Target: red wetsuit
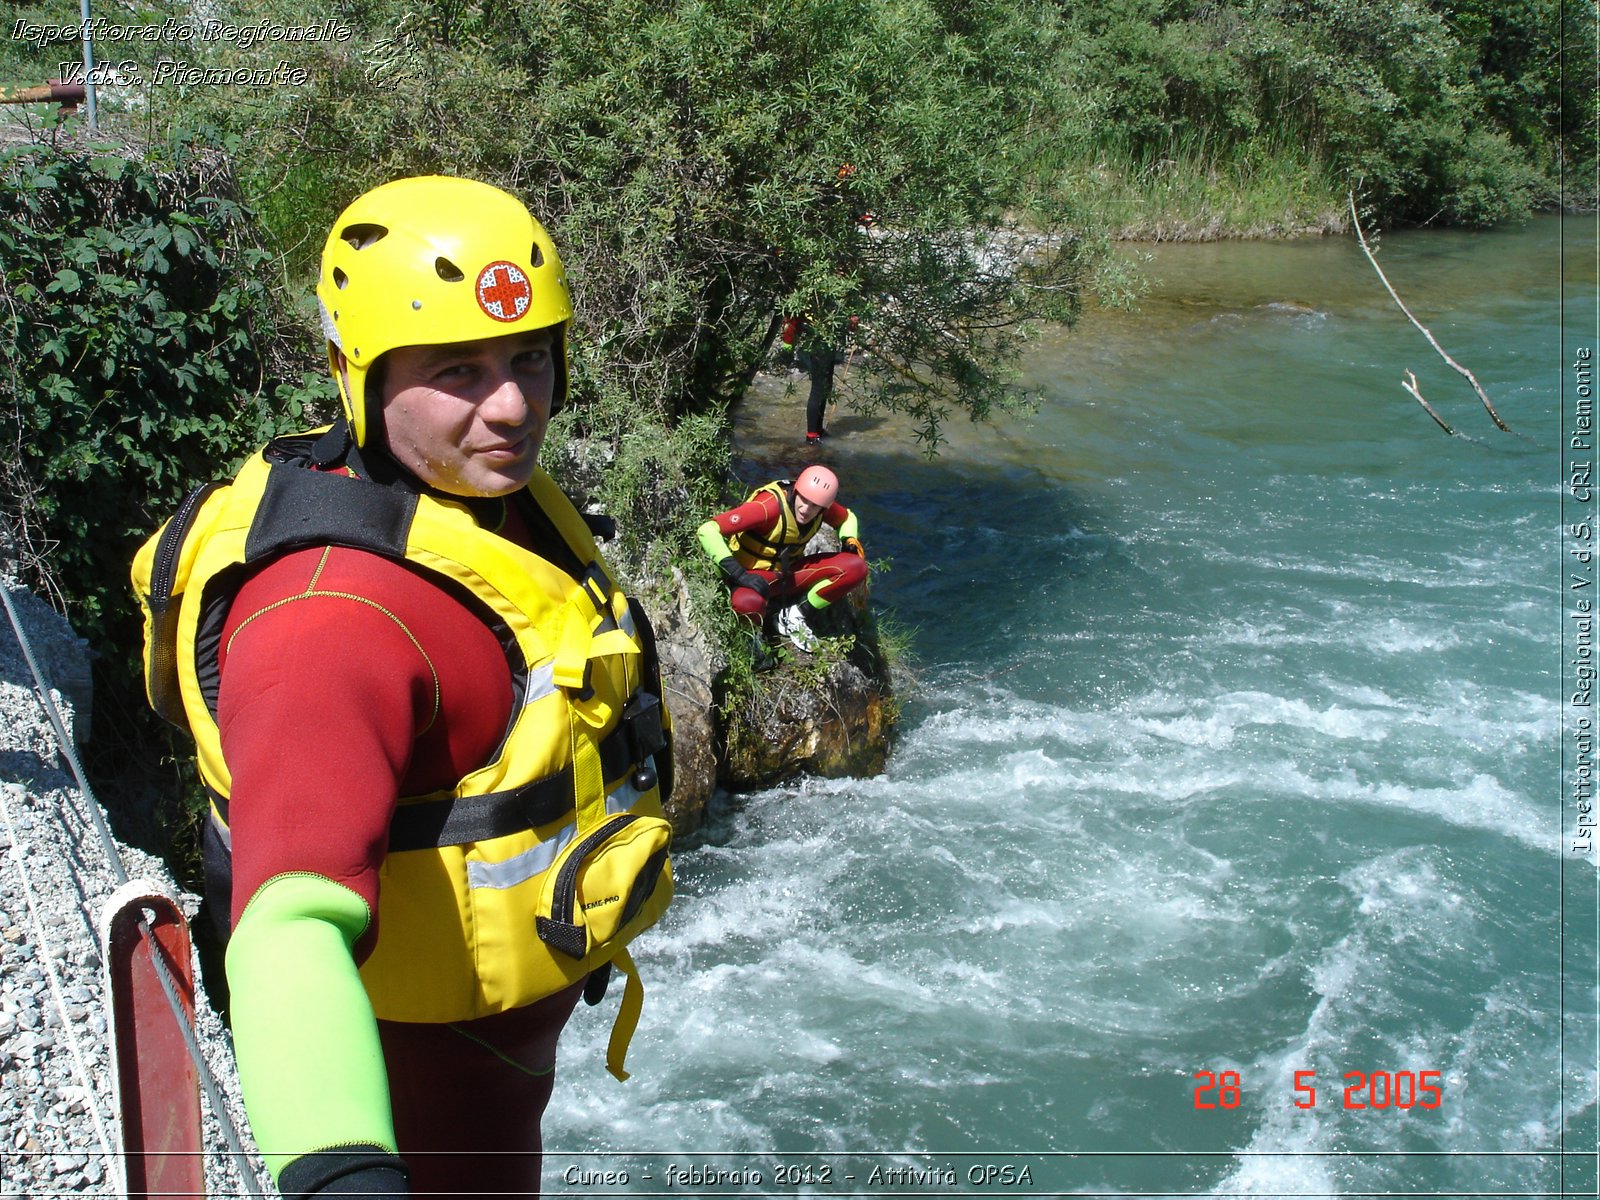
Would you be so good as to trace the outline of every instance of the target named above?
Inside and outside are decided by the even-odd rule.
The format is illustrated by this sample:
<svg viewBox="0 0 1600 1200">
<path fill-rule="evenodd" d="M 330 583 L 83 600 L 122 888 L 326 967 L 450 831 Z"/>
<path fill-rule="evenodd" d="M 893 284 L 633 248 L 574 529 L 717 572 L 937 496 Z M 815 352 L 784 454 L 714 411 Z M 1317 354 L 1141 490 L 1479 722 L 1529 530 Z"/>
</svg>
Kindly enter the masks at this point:
<svg viewBox="0 0 1600 1200">
<path fill-rule="evenodd" d="M 787 575 L 775 570 L 756 570 L 752 572 L 769 581 L 768 597 L 764 597 L 753 588 L 735 587 L 730 594 L 731 607 L 744 618 L 759 623 L 769 604 L 780 606 L 788 600 L 810 593 L 816 587 L 819 599 L 832 603 L 866 580 L 869 566 L 861 556 L 848 552 L 803 556 L 794 560 Z M 725 540 L 740 532 L 754 532 L 765 537 L 781 526 L 783 516 L 779 500 L 769 492 L 758 492 L 753 498 L 712 518 Z M 823 522 L 839 530 L 851 516 L 850 510 L 834 501 L 822 516 Z"/>
<path fill-rule="evenodd" d="M 377 913 L 378 870 L 386 854 L 388 826 L 398 797 L 449 787 L 491 758 L 509 722 L 512 693 L 509 667 L 495 635 L 465 606 L 405 565 L 354 549 L 330 548 L 289 552 L 255 572 L 241 588 L 226 618 L 220 654 L 219 731 L 233 781 L 228 817 L 233 849 L 233 921 L 264 882 L 288 872 L 313 872 L 351 888 Z M 417 1192 L 535 1194 L 539 1186 L 539 1119 L 551 1092 L 557 1037 L 581 991 L 581 984 L 529 1007 L 471 1022 L 442 1026 L 380 1022 L 397 1139 Z M 374 927 L 356 945 L 358 961 L 382 934 Z M 526 532 L 517 520 L 502 533 L 527 546 Z"/>
</svg>

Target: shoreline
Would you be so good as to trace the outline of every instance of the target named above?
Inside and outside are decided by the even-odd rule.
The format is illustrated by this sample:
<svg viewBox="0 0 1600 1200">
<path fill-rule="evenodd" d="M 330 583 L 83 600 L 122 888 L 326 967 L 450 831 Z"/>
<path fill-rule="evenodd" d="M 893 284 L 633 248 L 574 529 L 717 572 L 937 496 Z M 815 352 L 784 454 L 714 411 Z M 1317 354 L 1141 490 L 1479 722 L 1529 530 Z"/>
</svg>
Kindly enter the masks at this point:
<svg viewBox="0 0 1600 1200">
<path fill-rule="evenodd" d="M 1157 245 L 1181 243 L 1306 240 L 1353 235 L 1353 227 L 1344 212 L 1327 211 L 1315 217 L 1233 227 L 1221 218 L 1200 219 L 1183 216 L 1169 216 L 1136 220 L 1118 225 L 1107 237 L 1113 245 Z M 1488 232 L 1517 226 L 1542 217 L 1595 217 L 1595 208 L 1550 206 L 1533 209 L 1518 220 L 1483 227 L 1413 224 L 1386 226 L 1379 233 L 1394 233 L 1432 229 L 1447 231 Z"/>
<path fill-rule="evenodd" d="M 1203 220 L 1178 217 L 1144 220 L 1122 225 L 1109 236 L 1113 244 L 1157 244 L 1238 241 L 1280 241 L 1341 236 L 1352 232 L 1349 222 L 1331 211 L 1311 220 L 1231 227 L 1219 218 Z"/>
</svg>

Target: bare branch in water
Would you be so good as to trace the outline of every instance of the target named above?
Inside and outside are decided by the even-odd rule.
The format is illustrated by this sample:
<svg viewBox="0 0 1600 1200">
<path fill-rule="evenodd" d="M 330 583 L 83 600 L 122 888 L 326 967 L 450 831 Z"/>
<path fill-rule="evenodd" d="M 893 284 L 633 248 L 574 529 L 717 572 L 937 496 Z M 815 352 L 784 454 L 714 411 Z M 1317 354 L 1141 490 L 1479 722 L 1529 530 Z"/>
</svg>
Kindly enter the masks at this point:
<svg viewBox="0 0 1600 1200">
<path fill-rule="evenodd" d="M 1510 432 L 1509 428 L 1499 416 L 1485 391 L 1473 374 L 1454 359 L 1441 347 L 1431 332 L 1412 313 L 1398 295 L 1376 260 L 1362 229 L 1352 191 L 1348 198 L 1354 226 L 1361 248 L 1396 304 L 1446 362 L 1469 381 L 1496 426 L 1503 431 Z M 1413 387 L 1408 387 L 1439 424 L 1449 432 L 1453 432 L 1432 410 Z"/>
<path fill-rule="evenodd" d="M 1432 419 L 1448 434 L 1455 436 L 1455 431 L 1439 415 L 1421 393 L 1415 374 L 1408 369 L 1406 374 L 1409 380 L 1401 385 L 1413 395 Z"/>
</svg>

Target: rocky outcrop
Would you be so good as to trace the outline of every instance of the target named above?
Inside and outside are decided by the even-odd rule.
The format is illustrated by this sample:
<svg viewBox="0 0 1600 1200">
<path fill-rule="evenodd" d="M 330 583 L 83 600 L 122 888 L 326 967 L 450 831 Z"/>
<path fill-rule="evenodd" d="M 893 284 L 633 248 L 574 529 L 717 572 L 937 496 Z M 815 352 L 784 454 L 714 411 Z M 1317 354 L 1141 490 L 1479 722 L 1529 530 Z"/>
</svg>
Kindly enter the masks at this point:
<svg viewBox="0 0 1600 1200">
<path fill-rule="evenodd" d="M 841 602 L 824 611 L 813 625 L 824 640 L 814 654 L 776 646 L 768 669 L 758 671 L 750 689 L 731 683 L 728 652 L 691 603 L 683 568 L 633 560 L 610 543 L 603 550 L 631 594 L 641 598 L 656 635 L 666 701 L 674 726 L 674 789 L 665 811 L 677 834 L 686 834 L 701 826 L 706 808 L 719 788 L 735 792 L 763 787 L 804 774 L 837 777 L 878 774 L 887 758 L 895 711 L 890 668 L 882 653 L 871 614 Z M 582 510 L 597 517 L 602 473 L 614 468 L 615 455 L 603 442 L 574 438 L 546 447 L 544 463 Z M 663 514 L 680 513 L 690 500 L 686 493 L 661 493 L 656 501 Z M 836 533 L 825 525 L 808 549 L 821 553 L 840 549 Z M 762 464 L 751 473 L 772 479 L 782 472 L 777 464 Z M 699 557 L 686 569 L 716 572 Z"/>
<path fill-rule="evenodd" d="M 672 568 L 674 602 L 663 611 L 652 612 L 662 669 L 664 697 L 673 721 L 674 745 L 674 786 L 666 813 L 676 832 L 687 833 L 697 828 L 719 778 L 716 681 L 727 662 L 693 618 L 680 570 Z"/>
<path fill-rule="evenodd" d="M 734 709 L 722 730 L 723 780 L 731 790 L 768 786 L 804 773 L 829 777 L 876 775 L 887 759 L 894 707 L 887 668 L 877 647 L 874 628 L 849 606 L 839 605 L 814 625 L 824 639 L 814 653 L 787 650 L 787 661 L 757 676 L 754 693 Z"/>
<path fill-rule="evenodd" d="M 869 615 L 844 602 L 828 609 L 812 624 L 820 642 L 812 653 L 785 644 L 769 648 L 773 661 L 755 675 L 751 691 L 728 702 L 726 656 L 693 618 L 679 572 L 674 567 L 675 603 L 664 612 L 653 613 L 662 663 L 664 688 L 674 724 L 675 788 L 667 810 L 674 829 L 683 834 L 697 828 L 717 787 L 738 791 L 764 787 L 805 773 L 830 777 L 873 775 L 883 770 L 890 744 L 895 706 L 889 671 Z"/>
</svg>

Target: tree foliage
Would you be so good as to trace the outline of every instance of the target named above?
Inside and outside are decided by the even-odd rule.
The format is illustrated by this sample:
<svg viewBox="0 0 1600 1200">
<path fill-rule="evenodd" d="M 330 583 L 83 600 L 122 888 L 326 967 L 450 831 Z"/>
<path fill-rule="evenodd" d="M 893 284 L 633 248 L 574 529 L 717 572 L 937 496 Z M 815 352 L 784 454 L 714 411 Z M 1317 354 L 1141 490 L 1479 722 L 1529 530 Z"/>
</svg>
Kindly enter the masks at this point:
<svg viewBox="0 0 1600 1200">
<path fill-rule="evenodd" d="M 337 202 L 386 177 L 431 171 L 479 175 L 521 194 L 551 227 L 568 265 L 578 306 L 575 385 L 590 425 L 612 436 L 644 419 L 672 428 L 687 414 L 720 414 L 743 393 L 783 314 L 808 313 L 820 335 L 839 340 L 854 316 L 882 366 L 879 402 L 914 413 L 929 442 L 952 410 L 981 416 L 1006 394 L 1008 358 L 1031 317 L 1070 318 L 1079 299 L 1082 242 L 1065 237 L 1035 242 L 1026 257 L 1009 219 L 1024 188 L 1017 152 L 1030 123 L 1055 106 L 1049 49 L 1057 27 L 1051 7 L 1028 0 L 971 6 L 925 0 L 890 0 L 874 5 L 812 0 L 776 7 L 754 0 L 538 0 L 515 6 L 370 0 L 348 10 L 375 38 L 361 54 L 328 60 L 270 129 L 255 128 L 261 176 L 315 180 L 316 204 L 272 213 L 283 239 L 313 253 L 284 219 L 324 226 Z"/>
<path fill-rule="evenodd" d="M 1594 162 L 1593 5 L 1548 0 L 1401 0 L 1381 8 L 1355 0 L 1115 0 L 1095 4 L 1062 0 L 1067 36 L 1061 70 L 1091 117 L 1080 128 L 1080 152 L 1110 147 L 1142 165 L 1195 151 L 1204 163 L 1308 151 L 1339 188 L 1356 187 L 1382 220 L 1482 225 L 1516 217 L 1557 199 L 1557 180 L 1564 162 Z M 1593 195 L 1579 188 L 1565 199 L 1593 203 Z"/>
<path fill-rule="evenodd" d="M 120 144 L 57 146 L 47 139 L 0 152 L 0 439 L 0 514 L 32 589 L 53 599 L 96 650 L 97 736 L 90 762 L 103 796 L 134 824 L 127 833 L 157 847 L 169 836 L 134 797 L 168 746 L 168 733 L 143 703 L 139 619 L 129 591 L 128 570 L 134 551 L 197 481 L 220 477 L 320 394 L 305 382 L 306 361 L 267 279 L 268 252 L 259 246 L 251 217 L 238 201 L 226 152 L 202 139 L 180 138 L 154 159 L 132 158 Z"/>
<path fill-rule="evenodd" d="M 33 143 L 0 153 L 0 292 L 4 301 L 0 425 L 7 451 L 0 462 L 0 510 L 23 542 L 24 559 L 41 568 L 34 580 L 48 593 L 72 592 L 79 631 L 98 636 L 127 621 L 126 572 L 134 546 L 166 517 L 193 482 L 222 474 L 300 404 L 298 392 L 278 386 L 295 365 L 271 291 L 260 275 L 268 253 L 256 245 L 249 218 L 234 196 L 225 154 L 201 144 L 182 142 L 164 164 L 134 162 L 110 144 L 68 149 Z"/>
</svg>

